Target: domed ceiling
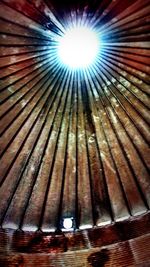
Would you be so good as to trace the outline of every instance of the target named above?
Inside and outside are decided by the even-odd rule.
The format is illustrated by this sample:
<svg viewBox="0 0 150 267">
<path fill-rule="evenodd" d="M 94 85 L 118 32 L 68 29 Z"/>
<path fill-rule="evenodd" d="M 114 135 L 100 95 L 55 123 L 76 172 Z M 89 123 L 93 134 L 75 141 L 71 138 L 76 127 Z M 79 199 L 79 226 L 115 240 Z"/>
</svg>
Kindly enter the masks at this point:
<svg viewBox="0 0 150 267">
<path fill-rule="evenodd" d="M 2 0 L 0 4 L 0 102 L 0 157 L 0 223 L 2 228 L 27 231 L 55 232 L 56 230 L 69 231 L 99 227 L 126 220 L 148 213 L 150 205 L 150 181 L 148 172 L 150 165 L 150 155 L 149 145 L 150 137 L 149 88 L 150 77 L 149 58 L 150 24 L 150 2 L 138 0 L 73 1 L 39 0 Z M 57 56 L 58 38 L 63 35 L 69 25 L 79 22 L 89 24 L 96 30 L 101 41 L 101 46 L 97 61 L 93 66 L 78 70 L 73 70 L 60 63 Z M 68 218 L 69 228 L 66 223 Z"/>
<path fill-rule="evenodd" d="M 150 159 L 149 143 L 150 139 L 150 96 L 150 0 L 143 0 L 88 0 L 59 1 L 55 0 L 0 0 L 0 6 L 0 266 L 6 266 L 31 267 L 35 266 L 54 267 L 70 266 L 75 267 L 136 267 L 150 266 L 150 179 L 149 175 Z M 77 28 L 77 37 L 71 37 L 65 48 L 67 37 Z M 94 59 L 89 65 L 88 57 L 94 55 Z M 99 42 L 93 47 L 93 38 Z M 82 59 L 88 64 L 84 66 Z M 91 35 L 86 35 L 89 29 Z"/>
</svg>

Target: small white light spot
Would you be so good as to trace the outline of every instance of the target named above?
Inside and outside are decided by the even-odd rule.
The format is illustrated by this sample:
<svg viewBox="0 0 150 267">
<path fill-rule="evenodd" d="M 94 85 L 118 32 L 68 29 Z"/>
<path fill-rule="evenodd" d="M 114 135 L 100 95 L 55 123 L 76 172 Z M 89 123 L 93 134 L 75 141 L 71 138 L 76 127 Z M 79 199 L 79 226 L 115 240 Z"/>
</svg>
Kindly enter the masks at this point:
<svg viewBox="0 0 150 267">
<path fill-rule="evenodd" d="M 63 227 L 66 229 L 71 229 L 73 225 L 73 222 L 71 218 L 65 218 L 63 222 Z"/>
</svg>

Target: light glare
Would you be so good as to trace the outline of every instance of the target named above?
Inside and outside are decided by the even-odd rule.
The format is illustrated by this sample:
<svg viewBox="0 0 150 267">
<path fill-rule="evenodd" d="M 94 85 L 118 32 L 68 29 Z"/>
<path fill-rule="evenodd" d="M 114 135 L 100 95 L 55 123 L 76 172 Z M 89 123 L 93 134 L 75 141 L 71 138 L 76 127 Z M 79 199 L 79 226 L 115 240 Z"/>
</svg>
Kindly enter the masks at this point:
<svg viewBox="0 0 150 267">
<path fill-rule="evenodd" d="M 71 218 L 65 218 L 63 222 L 63 225 L 65 229 L 71 229 L 72 227 L 72 225 L 73 223 Z"/>
<path fill-rule="evenodd" d="M 98 54 L 99 42 L 98 38 L 96 34 L 92 29 L 85 27 L 76 27 L 69 29 L 64 35 L 64 36 L 60 38 L 58 48 L 58 55 L 62 63 L 69 66 L 69 67 L 74 69 L 78 68 L 82 68 L 86 67 L 92 63 L 93 63 L 96 58 L 97 54 Z"/>
</svg>

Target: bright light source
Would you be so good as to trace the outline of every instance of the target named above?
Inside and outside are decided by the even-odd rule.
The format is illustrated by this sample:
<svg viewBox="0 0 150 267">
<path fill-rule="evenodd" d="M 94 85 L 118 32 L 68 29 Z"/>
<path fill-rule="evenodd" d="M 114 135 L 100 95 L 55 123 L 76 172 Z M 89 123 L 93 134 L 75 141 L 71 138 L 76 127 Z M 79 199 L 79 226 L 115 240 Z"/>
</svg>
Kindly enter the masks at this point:
<svg viewBox="0 0 150 267">
<path fill-rule="evenodd" d="M 83 26 L 76 26 L 66 31 L 64 35 L 60 38 L 58 48 L 58 54 L 59 58 L 63 64 L 67 65 L 71 68 L 75 69 L 80 68 L 84 68 L 88 66 L 94 62 L 98 53 L 99 46 L 99 42 L 97 34 L 90 28 Z"/>
<path fill-rule="evenodd" d="M 72 228 L 73 224 L 73 222 L 71 218 L 65 218 L 63 222 L 63 225 L 65 229 L 69 229 Z"/>
</svg>

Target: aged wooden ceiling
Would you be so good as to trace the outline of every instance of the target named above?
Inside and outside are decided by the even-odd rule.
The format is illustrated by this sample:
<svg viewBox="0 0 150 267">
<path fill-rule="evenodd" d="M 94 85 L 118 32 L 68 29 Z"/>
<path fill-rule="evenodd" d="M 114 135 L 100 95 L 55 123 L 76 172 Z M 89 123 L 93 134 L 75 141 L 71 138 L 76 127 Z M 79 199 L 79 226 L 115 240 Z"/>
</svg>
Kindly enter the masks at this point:
<svg viewBox="0 0 150 267">
<path fill-rule="evenodd" d="M 131 221 L 136 226 L 137 221 L 141 221 L 149 229 L 148 223 L 150 203 L 150 179 L 149 175 L 150 159 L 149 143 L 150 139 L 150 97 L 150 66 L 150 0 L 114 0 L 73 1 L 35 0 L 0 0 L 0 151 L 0 225 L 2 233 L 9 229 L 26 232 L 56 234 L 67 231 L 64 227 L 64 221 L 67 217 L 72 220 L 72 227 L 66 235 L 85 233 L 84 229 L 91 231 L 91 240 L 98 238 L 96 230 L 101 231 L 106 228 L 113 232 L 108 245 L 115 242 L 113 238 L 114 233 L 111 227 L 118 225 L 124 225 L 126 233 Z M 103 41 L 100 59 L 93 69 L 73 72 L 58 63 L 55 57 L 55 37 L 60 34 L 66 26 L 68 18 L 76 18 L 83 17 L 92 22 L 96 28 L 100 31 Z M 128 238 L 138 237 L 138 229 L 134 234 L 129 233 Z M 103 243 L 94 243 L 92 247 L 101 246 Z M 116 242 L 127 240 L 119 237 Z M 71 266 L 66 264 L 57 266 Z M 54 265 L 39 265 L 43 266 L 56 266 Z M 142 230 L 147 235 L 147 230 Z M 81 246 L 76 244 L 76 248 Z M 101 265 L 91 265 L 95 267 Z"/>
</svg>

